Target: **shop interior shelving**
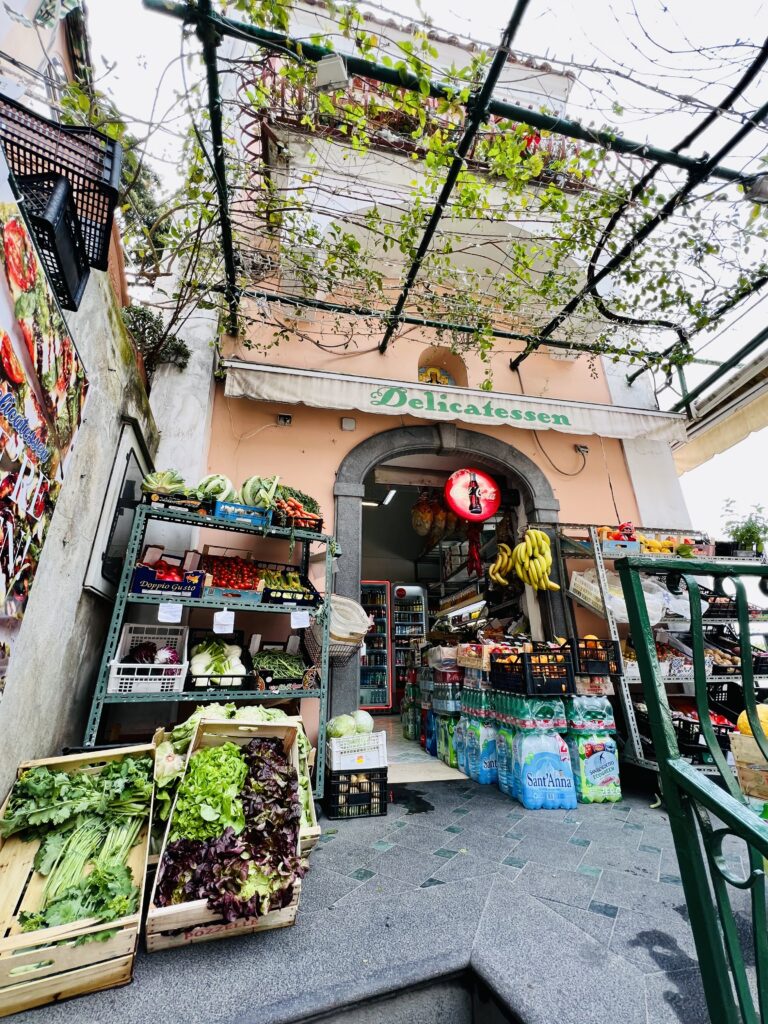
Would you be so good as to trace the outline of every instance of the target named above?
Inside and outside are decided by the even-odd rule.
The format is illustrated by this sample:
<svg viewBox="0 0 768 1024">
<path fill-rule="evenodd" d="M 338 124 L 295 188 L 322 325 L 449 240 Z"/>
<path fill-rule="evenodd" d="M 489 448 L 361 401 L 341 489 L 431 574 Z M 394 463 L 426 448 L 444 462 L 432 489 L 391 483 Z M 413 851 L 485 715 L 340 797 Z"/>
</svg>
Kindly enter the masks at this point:
<svg viewBox="0 0 768 1024">
<path fill-rule="evenodd" d="M 617 622 L 608 599 L 608 584 L 605 563 L 613 559 L 604 556 L 596 525 L 562 523 L 556 527 L 556 543 L 563 563 L 573 559 L 587 559 L 594 562 L 602 609 L 597 608 L 569 589 L 567 597 L 589 611 L 605 619 L 611 639 L 619 641 L 620 636 Z M 649 737 L 641 737 L 632 695 L 643 689 L 639 680 L 622 675 L 618 679 L 618 692 L 627 729 L 627 744 L 623 760 L 649 770 L 658 771 L 658 764 L 643 752 L 643 739 L 650 743 Z M 692 694 L 693 674 L 671 677 L 664 681 L 670 693 L 676 688 L 683 693 Z M 656 624 L 655 629 L 687 632 L 690 628 L 690 622 L 680 617 L 669 617 Z M 661 528 L 637 528 L 640 533 L 679 537 L 695 535 L 697 531 Z M 737 620 L 730 618 L 706 617 L 705 625 L 738 625 Z M 697 763 L 696 767 L 706 774 L 718 774 L 718 768 Z M 647 559 L 650 568 L 655 560 L 662 556 L 648 553 L 632 556 Z M 768 676 L 755 676 L 755 686 L 768 688 Z M 734 557 L 722 558 L 707 555 L 707 562 L 734 562 Z M 710 683 L 722 683 L 729 676 L 711 675 L 706 680 Z M 768 622 L 768 612 L 751 620 L 756 623 Z M 570 579 L 570 575 L 563 564 L 564 578 Z M 542 528 L 552 530 L 552 524 L 540 524 Z M 582 536 L 574 538 L 574 531 Z M 745 560 L 745 564 L 756 564 Z"/>
<path fill-rule="evenodd" d="M 310 689 L 276 688 L 265 690 L 249 690 L 241 688 L 203 688 L 167 693 L 107 693 L 111 662 L 115 659 L 128 608 L 133 605 L 176 603 L 190 609 L 201 608 L 247 612 L 287 614 L 297 610 L 294 604 L 270 604 L 256 601 L 241 591 L 227 603 L 218 595 L 193 598 L 181 598 L 174 594 L 134 594 L 130 589 L 134 569 L 143 549 L 148 527 L 153 522 L 190 526 L 259 538 L 284 540 L 288 545 L 299 544 L 301 549 L 300 570 L 306 576 L 308 572 L 311 544 L 324 548 L 325 574 L 325 593 L 330 595 L 332 588 L 332 563 L 334 554 L 338 554 L 330 536 L 314 532 L 278 527 L 253 526 L 211 516 L 142 504 L 137 506 L 103 655 L 84 741 L 86 747 L 95 746 L 104 707 L 113 704 L 143 704 L 177 702 L 195 702 L 268 701 L 311 698 L 319 701 L 319 719 L 315 773 L 315 796 L 322 797 L 324 780 L 325 738 L 328 698 L 329 660 L 329 615 L 323 617 L 319 688 Z M 156 725 L 167 724 L 161 715 Z"/>
<path fill-rule="evenodd" d="M 360 673 L 360 708 L 371 711 L 383 711 L 392 708 L 392 667 L 390 583 L 386 581 L 365 581 L 361 582 L 361 602 L 366 612 L 374 618 L 374 625 L 365 638 L 366 654 L 361 660 Z"/>
</svg>

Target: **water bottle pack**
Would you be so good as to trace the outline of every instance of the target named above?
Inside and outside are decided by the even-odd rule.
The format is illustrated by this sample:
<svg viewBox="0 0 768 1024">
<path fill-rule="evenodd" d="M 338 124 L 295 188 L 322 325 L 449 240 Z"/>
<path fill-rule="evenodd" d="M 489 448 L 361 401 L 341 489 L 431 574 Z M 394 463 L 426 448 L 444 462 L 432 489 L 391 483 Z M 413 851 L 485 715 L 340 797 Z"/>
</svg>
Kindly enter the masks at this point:
<svg viewBox="0 0 768 1024">
<path fill-rule="evenodd" d="M 576 788 L 568 748 L 562 737 L 556 732 L 535 731 L 516 733 L 513 743 L 512 794 L 527 809 L 574 809 L 577 803 Z"/>
<path fill-rule="evenodd" d="M 615 731 L 615 717 L 613 708 L 607 696 L 574 696 L 567 703 L 567 722 L 569 730 L 578 732 L 585 731 L 593 732 L 610 731 Z"/>
<path fill-rule="evenodd" d="M 616 741 L 608 732 L 573 732 L 568 734 L 567 741 L 574 778 L 579 801 L 584 803 L 613 802 L 621 800 L 621 792 Z"/>
</svg>

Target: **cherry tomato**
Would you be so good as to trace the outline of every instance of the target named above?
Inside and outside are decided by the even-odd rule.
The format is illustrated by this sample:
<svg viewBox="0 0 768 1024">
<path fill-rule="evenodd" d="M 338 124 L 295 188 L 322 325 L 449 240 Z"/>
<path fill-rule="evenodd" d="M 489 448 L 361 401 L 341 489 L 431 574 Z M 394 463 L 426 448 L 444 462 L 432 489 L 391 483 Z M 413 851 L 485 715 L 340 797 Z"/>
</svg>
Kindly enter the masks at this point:
<svg viewBox="0 0 768 1024">
<path fill-rule="evenodd" d="M 5 223 L 3 230 L 3 241 L 6 265 L 9 277 L 15 286 L 25 292 L 30 290 L 35 285 L 37 274 L 37 262 L 30 238 L 24 226 L 15 216 Z"/>
<path fill-rule="evenodd" d="M 12 343 L 10 338 L 7 333 L 3 332 L 0 338 L 0 358 L 4 375 L 11 383 L 20 384 L 25 381 L 25 377 L 24 372 L 13 350 Z"/>
</svg>

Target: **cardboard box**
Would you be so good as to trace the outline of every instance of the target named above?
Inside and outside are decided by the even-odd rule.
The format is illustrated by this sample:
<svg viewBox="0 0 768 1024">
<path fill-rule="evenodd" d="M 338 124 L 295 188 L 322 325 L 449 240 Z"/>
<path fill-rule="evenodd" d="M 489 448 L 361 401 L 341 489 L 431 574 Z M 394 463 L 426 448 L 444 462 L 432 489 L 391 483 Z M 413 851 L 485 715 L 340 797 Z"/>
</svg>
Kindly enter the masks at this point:
<svg viewBox="0 0 768 1024">
<path fill-rule="evenodd" d="M 161 546 L 147 545 L 134 571 L 131 583 L 131 592 L 141 594 L 158 594 L 164 596 L 174 596 L 181 599 L 201 597 L 206 584 L 206 574 L 199 568 L 200 552 L 189 550 L 182 556 L 167 554 Z M 160 559 L 177 568 L 181 576 L 179 580 L 162 579 L 163 572 L 154 567 Z"/>
<path fill-rule="evenodd" d="M 745 796 L 756 798 L 768 799 L 768 762 L 764 757 L 754 737 L 735 732 L 730 735 L 731 748 L 736 764 L 736 768 L 740 786 Z"/>
</svg>

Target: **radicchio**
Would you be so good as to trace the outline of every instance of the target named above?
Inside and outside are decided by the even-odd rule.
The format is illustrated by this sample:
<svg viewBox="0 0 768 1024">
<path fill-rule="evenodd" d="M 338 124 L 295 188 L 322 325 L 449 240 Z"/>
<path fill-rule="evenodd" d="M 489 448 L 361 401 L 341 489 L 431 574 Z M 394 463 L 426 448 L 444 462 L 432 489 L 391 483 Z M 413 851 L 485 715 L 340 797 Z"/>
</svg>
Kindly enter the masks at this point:
<svg viewBox="0 0 768 1024">
<path fill-rule="evenodd" d="M 245 829 L 238 836 L 230 826 L 218 837 L 206 841 L 178 840 L 167 846 L 160 868 L 155 898 L 157 907 L 206 898 L 209 907 L 228 922 L 241 918 L 256 917 L 291 904 L 296 881 L 303 876 L 305 868 L 297 853 L 301 812 L 296 771 L 289 762 L 279 740 L 255 737 L 244 751 L 248 772 L 241 796 L 246 823 Z"/>
</svg>

